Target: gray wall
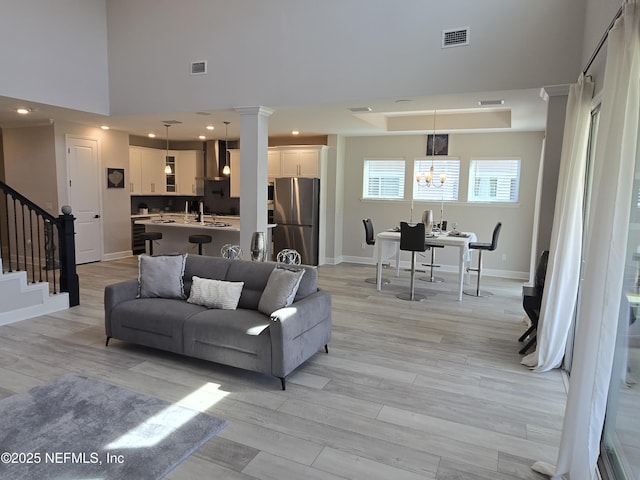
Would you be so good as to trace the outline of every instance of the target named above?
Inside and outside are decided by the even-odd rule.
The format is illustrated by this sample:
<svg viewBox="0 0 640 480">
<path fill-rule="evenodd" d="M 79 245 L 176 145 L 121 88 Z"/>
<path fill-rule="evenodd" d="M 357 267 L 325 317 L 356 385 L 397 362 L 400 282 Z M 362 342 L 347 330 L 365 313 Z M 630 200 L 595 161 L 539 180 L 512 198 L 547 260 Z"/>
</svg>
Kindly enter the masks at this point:
<svg viewBox="0 0 640 480">
<path fill-rule="evenodd" d="M 53 1 L 33 0 L 1 1 L 0 28 L 0 63 L 2 70 L 0 77 L 0 95 L 102 114 L 109 114 L 109 99 L 106 0 L 57 0 Z"/>
<path fill-rule="evenodd" d="M 112 114 L 125 114 L 229 108 L 241 105 L 263 105 L 276 108 L 280 105 L 309 104 L 364 99 L 506 89 L 538 88 L 545 85 L 566 83 L 575 79 L 580 66 L 584 18 L 584 0 L 543 0 L 514 2 L 510 0 L 460 0 L 452 2 L 345 0 L 304 1 L 294 0 L 245 0 L 241 2 L 188 0 L 163 3 L 159 9 L 156 0 L 109 0 L 107 4 L 109 57 L 109 79 Z M 470 47 L 441 49 L 442 29 L 470 26 Z M 190 61 L 208 60 L 208 75 L 190 76 Z"/>
<path fill-rule="evenodd" d="M 449 157 L 461 159 L 461 172 L 459 202 L 454 204 L 444 203 L 444 218 L 450 222 L 457 221 L 459 229 L 476 232 L 480 241 L 490 241 L 492 231 L 497 221 L 502 221 L 503 225 L 498 250 L 486 256 L 484 263 L 487 273 L 524 279 L 528 278 L 536 184 L 543 137 L 543 132 L 527 133 L 459 134 L 449 135 Z M 345 166 L 343 260 L 374 264 L 372 247 L 361 247 L 364 240 L 363 218 L 372 217 L 376 232 L 396 226 L 401 220 L 409 221 L 411 204 L 410 195 L 413 179 L 413 158 L 424 158 L 425 135 L 407 136 L 359 137 L 346 138 Z M 469 161 L 473 158 L 521 158 L 521 175 L 519 203 L 511 205 L 470 204 L 466 202 Z M 363 159 L 388 156 L 404 158 L 407 163 L 405 201 L 386 201 L 362 200 Z M 437 255 L 444 270 L 457 271 L 457 252 L 452 249 L 445 249 Z M 418 219 L 425 208 L 440 212 L 440 202 L 415 202 L 414 220 Z"/>
</svg>

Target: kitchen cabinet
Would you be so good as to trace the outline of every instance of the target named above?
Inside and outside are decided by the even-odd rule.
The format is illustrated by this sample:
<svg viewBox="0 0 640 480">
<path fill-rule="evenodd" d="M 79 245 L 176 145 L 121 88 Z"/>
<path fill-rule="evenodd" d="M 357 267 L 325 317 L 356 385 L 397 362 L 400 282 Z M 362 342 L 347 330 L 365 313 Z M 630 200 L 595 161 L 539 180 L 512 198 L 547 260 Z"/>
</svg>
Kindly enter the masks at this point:
<svg viewBox="0 0 640 480">
<path fill-rule="evenodd" d="M 203 175 L 200 168 L 199 170 L 199 165 L 203 165 L 203 157 L 202 153 L 194 150 L 185 150 L 176 152 L 176 193 L 179 195 L 198 195 L 197 183 L 196 178 Z"/>
<path fill-rule="evenodd" d="M 141 165 L 142 187 L 142 194 L 162 194 L 166 193 L 166 177 L 164 172 L 166 151 L 162 150 L 146 148 L 141 148 Z"/>
<path fill-rule="evenodd" d="M 230 197 L 235 198 L 240 197 L 240 150 L 236 149 L 229 149 L 229 164 L 231 172 L 230 175 Z"/>
<path fill-rule="evenodd" d="M 203 153 L 196 150 L 169 150 L 169 163 L 172 170 L 171 174 L 164 173 L 167 162 L 167 151 L 163 149 L 129 146 L 129 187 L 131 195 L 202 195 L 202 192 L 198 192 L 198 183 L 195 178 L 202 176 L 203 166 Z"/>
<path fill-rule="evenodd" d="M 281 154 L 280 150 L 271 148 L 268 151 L 268 178 L 276 178 L 281 176 Z"/>
<path fill-rule="evenodd" d="M 131 194 L 136 195 L 142 194 L 142 186 L 141 153 L 141 148 L 137 147 L 130 147 L 129 152 L 129 189 Z"/>
<path fill-rule="evenodd" d="M 280 151 L 281 155 L 281 177 L 315 177 L 319 178 L 321 175 L 322 147 L 306 148 L 295 147 L 297 148 L 281 147 Z"/>
</svg>

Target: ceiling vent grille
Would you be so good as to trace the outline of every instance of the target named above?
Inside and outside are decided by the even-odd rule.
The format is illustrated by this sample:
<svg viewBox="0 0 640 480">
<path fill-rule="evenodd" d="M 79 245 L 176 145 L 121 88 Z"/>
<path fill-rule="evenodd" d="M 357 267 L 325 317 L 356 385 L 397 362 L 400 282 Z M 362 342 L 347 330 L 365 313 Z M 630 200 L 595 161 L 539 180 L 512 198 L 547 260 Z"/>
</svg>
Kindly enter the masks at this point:
<svg viewBox="0 0 640 480">
<path fill-rule="evenodd" d="M 469 45 L 469 27 L 463 27 L 465 28 L 450 29 L 442 31 L 442 48 L 445 48 Z"/>
<path fill-rule="evenodd" d="M 207 62 L 205 61 L 198 61 L 194 62 L 191 62 L 191 75 L 199 75 L 206 74 L 207 72 Z"/>
</svg>

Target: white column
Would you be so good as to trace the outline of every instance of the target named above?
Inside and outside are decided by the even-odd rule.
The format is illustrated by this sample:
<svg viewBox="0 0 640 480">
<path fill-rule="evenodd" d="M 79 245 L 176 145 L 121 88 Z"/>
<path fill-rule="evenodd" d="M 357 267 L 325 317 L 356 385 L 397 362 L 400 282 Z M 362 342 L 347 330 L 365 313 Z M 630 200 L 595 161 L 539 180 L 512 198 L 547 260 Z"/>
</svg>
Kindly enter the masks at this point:
<svg viewBox="0 0 640 480">
<path fill-rule="evenodd" d="M 268 174 L 267 165 L 268 143 L 268 118 L 274 111 L 261 106 L 256 107 L 238 107 L 234 109 L 240 114 L 240 233 L 240 243 L 245 259 L 250 258 L 250 246 L 252 234 L 257 231 L 263 232 L 268 239 L 267 224 L 267 192 Z"/>
</svg>

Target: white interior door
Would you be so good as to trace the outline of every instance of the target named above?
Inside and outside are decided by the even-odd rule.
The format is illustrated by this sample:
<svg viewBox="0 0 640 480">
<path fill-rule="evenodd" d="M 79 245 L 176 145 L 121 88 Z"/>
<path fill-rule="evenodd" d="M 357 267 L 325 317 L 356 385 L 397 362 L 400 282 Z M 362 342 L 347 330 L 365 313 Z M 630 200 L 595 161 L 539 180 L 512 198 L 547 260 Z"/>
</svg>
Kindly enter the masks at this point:
<svg viewBox="0 0 640 480">
<path fill-rule="evenodd" d="M 101 216 L 100 199 L 100 175 L 98 153 L 98 144 L 97 140 L 79 138 L 75 137 L 67 137 L 67 157 L 69 173 L 69 199 L 72 212 L 76 219 L 75 224 L 75 238 L 76 260 L 77 264 L 87 263 L 101 260 L 102 252 Z"/>
</svg>

